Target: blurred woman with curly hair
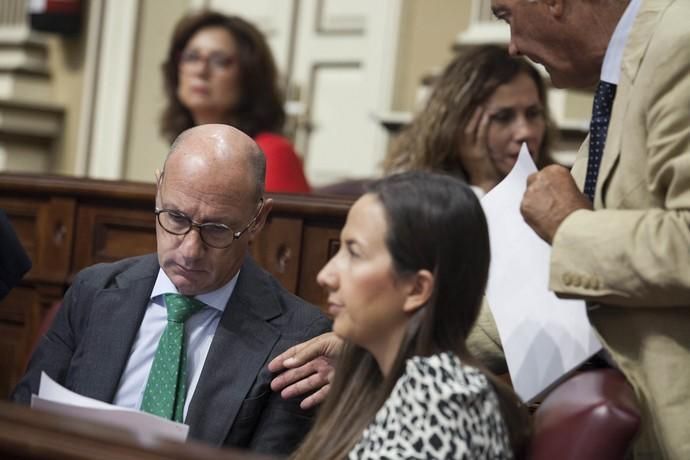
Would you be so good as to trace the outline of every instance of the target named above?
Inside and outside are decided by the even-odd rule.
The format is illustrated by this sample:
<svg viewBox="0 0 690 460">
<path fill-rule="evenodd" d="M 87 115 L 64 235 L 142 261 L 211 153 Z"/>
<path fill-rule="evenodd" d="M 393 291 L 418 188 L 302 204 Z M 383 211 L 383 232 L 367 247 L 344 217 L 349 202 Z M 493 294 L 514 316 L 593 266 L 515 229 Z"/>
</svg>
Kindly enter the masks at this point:
<svg viewBox="0 0 690 460">
<path fill-rule="evenodd" d="M 505 49 L 494 45 L 475 47 L 460 54 L 448 64 L 436 82 L 425 108 L 417 114 L 411 124 L 395 138 L 383 164 L 385 173 L 413 170 L 445 171 L 465 180 L 480 194 L 487 192 L 505 177 L 515 163 L 522 143 L 526 142 L 539 168 L 553 162 L 549 153 L 552 130 L 548 115 L 545 85 L 537 70 L 523 58 L 510 56 Z"/>
</svg>

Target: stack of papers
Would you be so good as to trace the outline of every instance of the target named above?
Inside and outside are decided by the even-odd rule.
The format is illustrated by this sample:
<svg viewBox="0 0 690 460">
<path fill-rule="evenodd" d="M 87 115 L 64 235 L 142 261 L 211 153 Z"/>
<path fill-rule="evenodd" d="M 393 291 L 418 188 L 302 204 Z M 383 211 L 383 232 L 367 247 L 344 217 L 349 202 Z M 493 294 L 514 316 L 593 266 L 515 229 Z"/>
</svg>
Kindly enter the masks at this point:
<svg viewBox="0 0 690 460">
<path fill-rule="evenodd" d="M 43 372 L 41 376 L 39 391 L 39 395 L 32 395 L 31 407 L 52 412 L 63 415 L 113 425 L 131 431 L 143 442 L 152 443 L 161 438 L 177 441 L 184 442 L 187 437 L 189 426 L 168 420 L 151 414 L 132 409 L 120 407 L 80 395 L 69 390 L 60 385 Z"/>
</svg>

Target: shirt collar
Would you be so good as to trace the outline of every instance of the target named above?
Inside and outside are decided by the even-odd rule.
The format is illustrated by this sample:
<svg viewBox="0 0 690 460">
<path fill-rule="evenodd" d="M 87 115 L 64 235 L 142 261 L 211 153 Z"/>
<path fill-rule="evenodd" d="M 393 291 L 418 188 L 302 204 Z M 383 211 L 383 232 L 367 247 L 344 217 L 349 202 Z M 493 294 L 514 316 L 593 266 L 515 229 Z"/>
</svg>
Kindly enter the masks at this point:
<svg viewBox="0 0 690 460">
<path fill-rule="evenodd" d="M 213 291 L 194 296 L 198 300 L 211 307 L 223 312 L 235 288 L 240 271 L 227 283 L 221 287 Z M 167 293 L 178 293 L 177 289 L 162 268 L 160 268 L 150 298 L 152 301 L 157 297 Z"/>
<path fill-rule="evenodd" d="M 630 1 L 624 13 L 621 17 L 608 44 L 602 68 L 600 80 L 610 83 L 619 84 L 623 54 L 627 40 L 634 23 L 638 11 L 641 4 L 641 0 L 630 0 Z"/>
</svg>

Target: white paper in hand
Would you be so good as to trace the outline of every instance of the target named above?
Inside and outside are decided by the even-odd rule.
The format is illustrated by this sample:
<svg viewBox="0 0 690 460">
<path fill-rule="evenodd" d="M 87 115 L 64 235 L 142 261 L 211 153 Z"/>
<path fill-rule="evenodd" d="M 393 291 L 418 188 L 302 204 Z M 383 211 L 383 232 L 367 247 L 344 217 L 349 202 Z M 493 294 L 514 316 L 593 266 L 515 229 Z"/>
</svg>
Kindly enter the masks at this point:
<svg viewBox="0 0 690 460">
<path fill-rule="evenodd" d="M 482 198 L 481 202 L 488 221 L 491 249 L 491 263 L 486 296 L 498 328 L 515 392 L 524 400 L 530 401 L 602 348 L 594 332 L 588 320 L 584 301 L 559 299 L 548 287 L 551 247 L 538 236 L 525 222 L 520 212 L 520 204 L 526 188 L 527 177 L 537 169 L 524 142 L 517 161 L 507 177 Z"/>
<path fill-rule="evenodd" d="M 73 417 L 114 425 L 131 431 L 139 437 L 143 442 L 154 442 L 158 437 L 183 442 L 187 437 L 189 426 L 136 410 L 113 405 L 77 394 L 63 387 L 49 377 L 46 373 L 42 371 L 38 396 L 32 394 L 31 407 Z"/>
</svg>

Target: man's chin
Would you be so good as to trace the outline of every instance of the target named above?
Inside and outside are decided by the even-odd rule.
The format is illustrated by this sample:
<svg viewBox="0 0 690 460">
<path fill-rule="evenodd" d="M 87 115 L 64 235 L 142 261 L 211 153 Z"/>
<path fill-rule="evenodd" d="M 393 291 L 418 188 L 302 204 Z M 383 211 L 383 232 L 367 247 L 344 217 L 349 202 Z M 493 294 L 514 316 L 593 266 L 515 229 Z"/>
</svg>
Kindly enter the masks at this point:
<svg viewBox="0 0 690 460">
<path fill-rule="evenodd" d="M 186 279 L 172 279 L 173 283 L 180 294 L 188 296 L 192 296 L 200 294 L 199 284 L 190 281 Z"/>
<path fill-rule="evenodd" d="M 176 271 L 175 272 L 168 275 L 168 276 L 179 292 L 184 295 L 194 295 L 198 293 L 202 281 L 194 272 Z"/>
</svg>

